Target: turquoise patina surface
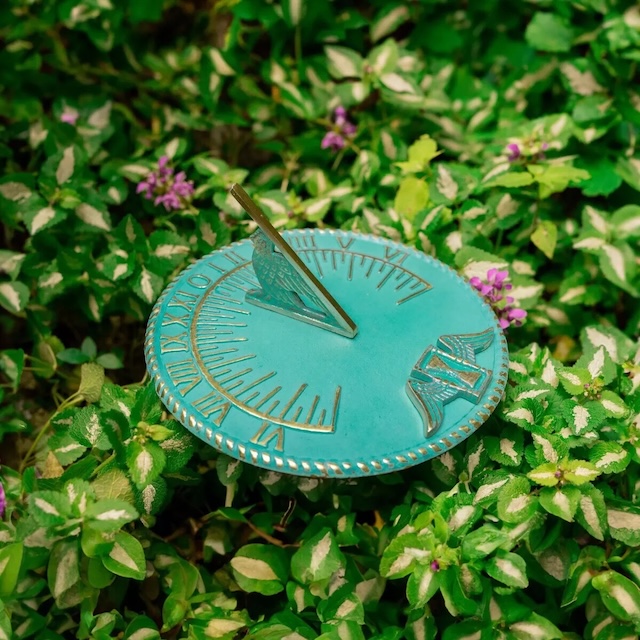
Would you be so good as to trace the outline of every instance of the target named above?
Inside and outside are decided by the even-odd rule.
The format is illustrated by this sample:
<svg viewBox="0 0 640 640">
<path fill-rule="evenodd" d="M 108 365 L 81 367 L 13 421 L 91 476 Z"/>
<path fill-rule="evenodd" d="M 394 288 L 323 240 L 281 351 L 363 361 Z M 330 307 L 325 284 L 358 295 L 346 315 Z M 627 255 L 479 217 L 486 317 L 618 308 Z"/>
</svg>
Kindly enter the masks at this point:
<svg viewBox="0 0 640 640">
<path fill-rule="evenodd" d="M 439 455 L 472 433 L 486 420 L 502 396 L 508 373 L 508 350 L 494 313 L 471 286 L 447 266 L 415 250 L 386 239 L 349 232 L 318 230 L 287 231 L 282 236 L 358 326 L 357 336 L 349 338 L 251 304 L 246 294 L 261 290 L 252 260 L 254 246 L 248 239 L 208 255 L 184 271 L 163 293 L 150 316 L 145 351 L 149 370 L 159 394 L 169 411 L 197 436 L 227 454 L 268 469 L 309 476 L 360 476 L 397 470 Z"/>
</svg>

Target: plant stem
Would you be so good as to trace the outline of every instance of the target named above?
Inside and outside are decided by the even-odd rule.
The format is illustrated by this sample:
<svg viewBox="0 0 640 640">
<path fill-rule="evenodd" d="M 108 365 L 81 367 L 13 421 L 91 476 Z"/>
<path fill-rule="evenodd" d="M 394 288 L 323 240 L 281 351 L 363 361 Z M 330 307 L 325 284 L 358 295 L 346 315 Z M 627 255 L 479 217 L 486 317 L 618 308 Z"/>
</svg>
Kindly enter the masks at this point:
<svg viewBox="0 0 640 640">
<path fill-rule="evenodd" d="M 77 392 L 76 392 L 59 405 L 59 407 L 52 414 L 47 421 L 42 427 L 34 439 L 30 447 L 22 461 L 19 468 L 19 472 L 22 473 L 32 455 L 35 451 L 42 438 L 47 431 L 54 417 L 58 415 L 62 411 L 77 404 L 83 400 L 83 396 Z"/>
</svg>

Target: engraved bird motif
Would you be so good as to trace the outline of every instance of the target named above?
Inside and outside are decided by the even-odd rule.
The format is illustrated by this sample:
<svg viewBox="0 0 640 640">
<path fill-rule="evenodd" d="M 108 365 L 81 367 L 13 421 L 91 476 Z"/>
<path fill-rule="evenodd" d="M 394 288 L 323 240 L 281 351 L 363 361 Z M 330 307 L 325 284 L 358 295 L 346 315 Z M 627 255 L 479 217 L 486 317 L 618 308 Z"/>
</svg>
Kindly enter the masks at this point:
<svg viewBox="0 0 640 640">
<path fill-rule="evenodd" d="M 491 378 L 492 372 L 475 364 L 475 355 L 489 347 L 494 338 L 494 330 L 490 327 L 481 333 L 440 336 L 436 346 L 431 345 L 426 349 L 413 368 L 406 386 L 407 393 L 423 419 L 425 430 L 425 437 L 429 437 L 437 431 L 442 423 L 444 412 L 444 405 L 458 398 L 462 398 L 477 404 L 484 393 Z"/>
<path fill-rule="evenodd" d="M 323 310 L 323 303 L 282 254 L 276 251 L 274 244 L 261 230 L 257 230 L 251 237 L 254 247 L 252 262 L 255 274 L 262 289 L 250 291 L 246 296 L 256 302 L 279 307 L 315 316 L 319 319 L 324 319 L 328 316 Z"/>
</svg>

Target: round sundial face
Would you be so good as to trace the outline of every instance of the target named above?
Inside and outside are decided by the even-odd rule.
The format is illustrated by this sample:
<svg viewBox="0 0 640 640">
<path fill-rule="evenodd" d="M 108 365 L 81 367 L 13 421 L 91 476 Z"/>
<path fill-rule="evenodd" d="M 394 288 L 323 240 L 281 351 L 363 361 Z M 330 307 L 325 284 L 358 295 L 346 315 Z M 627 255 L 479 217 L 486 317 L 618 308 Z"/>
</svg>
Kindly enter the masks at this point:
<svg viewBox="0 0 640 640">
<path fill-rule="evenodd" d="M 352 339 L 271 310 L 265 284 L 272 261 L 264 267 L 248 239 L 209 254 L 185 270 L 163 293 L 150 316 L 145 349 L 147 364 L 157 390 L 168 410 L 198 437 L 231 456 L 271 470 L 301 475 L 343 477 L 383 473 L 416 464 L 438 455 L 467 437 L 486 420 L 502 396 L 508 373 L 508 350 L 494 313 L 473 288 L 447 266 L 415 250 L 389 240 L 350 232 L 318 230 L 297 230 L 283 233 L 283 238 L 357 325 L 357 334 Z"/>
</svg>

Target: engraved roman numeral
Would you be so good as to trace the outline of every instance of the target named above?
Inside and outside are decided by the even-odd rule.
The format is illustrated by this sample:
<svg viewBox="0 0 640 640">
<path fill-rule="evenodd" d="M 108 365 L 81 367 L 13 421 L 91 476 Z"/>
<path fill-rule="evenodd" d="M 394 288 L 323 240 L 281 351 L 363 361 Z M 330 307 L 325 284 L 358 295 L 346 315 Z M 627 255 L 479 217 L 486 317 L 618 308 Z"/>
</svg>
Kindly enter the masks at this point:
<svg viewBox="0 0 640 640">
<path fill-rule="evenodd" d="M 393 247 L 385 246 L 384 252 L 384 256 L 386 260 L 395 264 L 400 265 L 405 261 L 409 254 L 401 250 L 395 249 Z"/>
<path fill-rule="evenodd" d="M 185 351 L 187 351 L 187 332 L 183 332 L 183 333 L 173 336 L 160 335 L 160 350 L 161 354 Z"/>
<path fill-rule="evenodd" d="M 349 248 L 355 240 L 356 239 L 352 237 L 348 238 L 344 238 L 340 236 L 337 236 L 337 240 L 341 248 L 345 250 Z"/>
<path fill-rule="evenodd" d="M 212 422 L 219 427 L 221 425 L 229 410 L 231 405 L 223 396 L 213 389 L 211 392 L 194 401 L 193 406 L 199 410 L 206 419 L 215 414 L 219 414 Z"/>
<path fill-rule="evenodd" d="M 177 306 L 183 308 L 188 312 L 192 312 L 196 305 L 198 299 L 197 295 L 183 291 L 178 291 L 170 301 L 167 306 Z"/>
<path fill-rule="evenodd" d="M 161 327 L 169 326 L 173 324 L 177 324 L 184 328 L 188 328 L 188 315 L 175 316 L 167 312 L 164 315 Z"/>
<path fill-rule="evenodd" d="M 297 235 L 290 239 L 290 244 L 294 247 L 299 249 L 312 248 L 317 248 L 315 237 L 311 236 L 301 235 Z"/>
<path fill-rule="evenodd" d="M 167 364 L 167 370 L 172 380 L 177 387 L 181 385 L 187 385 L 181 390 L 186 396 L 202 379 L 194 363 L 190 358 L 182 361 L 172 362 Z"/>
<path fill-rule="evenodd" d="M 284 442 L 284 430 L 282 426 L 273 425 L 267 421 L 262 423 L 260 428 L 250 440 L 250 442 L 258 446 L 267 447 L 271 446 L 275 442 L 275 450 L 279 452 L 283 452 Z"/>
<path fill-rule="evenodd" d="M 234 251 L 228 251 L 223 254 L 225 258 L 231 262 L 231 263 L 236 266 L 244 263 L 248 261 L 247 260 Z"/>
</svg>

